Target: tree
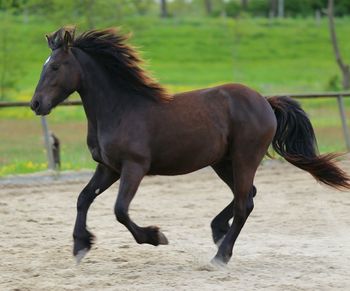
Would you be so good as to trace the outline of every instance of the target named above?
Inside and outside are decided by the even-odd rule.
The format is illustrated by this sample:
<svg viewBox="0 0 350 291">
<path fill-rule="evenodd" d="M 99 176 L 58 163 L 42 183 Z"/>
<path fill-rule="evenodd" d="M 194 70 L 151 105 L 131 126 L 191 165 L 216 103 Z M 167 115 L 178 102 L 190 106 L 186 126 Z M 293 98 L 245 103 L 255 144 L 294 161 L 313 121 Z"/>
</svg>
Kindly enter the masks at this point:
<svg viewBox="0 0 350 291">
<path fill-rule="evenodd" d="M 169 16 L 169 14 L 167 8 L 167 1 L 165 0 L 160 0 L 160 10 L 161 14 L 160 14 L 162 18 L 165 18 Z"/>
<path fill-rule="evenodd" d="M 143 15 L 147 14 L 147 13 L 152 5 L 154 1 L 150 0 L 132 0 L 132 2 L 136 10 L 139 15 Z"/>
<path fill-rule="evenodd" d="M 247 10 L 248 6 L 248 0 L 241 0 L 242 9 L 245 10 Z"/>
<path fill-rule="evenodd" d="M 212 6 L 213 8 L 212 4 L 212 1 L 210 0 L 204 0 L 205 7 L 207 15 L 211 15 L 213 11 Z"/>
<path fill-rule="evenodd" d="M 13 28 L 10 15 L 13 13 L 14 9 L 10 6 L 13 2 L 8 1 L 0 3 L 2 8 L 5 10 L 2 14 L 0 20 L 0 100 L 6 100 L 9 89 L 15 89 L 16 85 L 20 79 L 23 72 L 23 63 L 25 62 L 17 53 L 17 48 L 19 39 Z"/>
<path fill-rule="evenodd" d="M 270 6 L 270 10 L 269 14 L 271 18 L 276 17 L 277 15 L 278 3 L 277 1 L 279 0 L 269 0 Z"/>
<path fill-rule="evenodd" d="M 342 58 L 338 44 L 335 27 L 334 18 L 334 0 L 328 0 L 328 9 L 327 13 L 328 15 L 329 25 L 331 40 L 336 61 L 342 73 L 343 80 L 342 81 L 343 89 L 350 89 L 350 68 L 348 64 L 344 63 L 343 58 Z"/>
</svg>

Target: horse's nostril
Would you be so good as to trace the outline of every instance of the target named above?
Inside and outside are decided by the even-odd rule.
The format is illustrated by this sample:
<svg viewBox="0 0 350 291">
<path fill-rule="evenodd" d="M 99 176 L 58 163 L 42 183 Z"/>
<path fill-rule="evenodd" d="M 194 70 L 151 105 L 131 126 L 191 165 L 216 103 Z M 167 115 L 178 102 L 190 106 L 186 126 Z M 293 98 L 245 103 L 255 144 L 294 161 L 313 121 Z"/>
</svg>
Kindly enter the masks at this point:
<svg viewBox="0 0 350 291">
<path fill-rule="evenodd" d="M 32 110 L 34 110 L 34 111 L 38 109 L 40 106 L 40 105 L 39 101 L 33 101 L 31 105 Z"/>
</svg>

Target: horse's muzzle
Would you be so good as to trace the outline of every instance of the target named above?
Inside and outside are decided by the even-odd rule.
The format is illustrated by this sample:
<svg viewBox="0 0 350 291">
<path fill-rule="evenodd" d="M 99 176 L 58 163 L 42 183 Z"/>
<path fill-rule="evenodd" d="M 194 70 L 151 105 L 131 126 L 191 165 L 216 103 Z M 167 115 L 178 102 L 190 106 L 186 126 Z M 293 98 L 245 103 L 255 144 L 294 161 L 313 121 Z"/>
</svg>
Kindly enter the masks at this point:
<svg viewBox="0 0 350 291">
<path fill-rule="evenodd" d="M 40 100 L 32 100 L 30 104 L 30 108 L 34 111 L 36 115 L 46 115 L 50 113 L 50 106 L 45 106 L 45 104 L 44 103 L 39 101 Z"/>
</svg>

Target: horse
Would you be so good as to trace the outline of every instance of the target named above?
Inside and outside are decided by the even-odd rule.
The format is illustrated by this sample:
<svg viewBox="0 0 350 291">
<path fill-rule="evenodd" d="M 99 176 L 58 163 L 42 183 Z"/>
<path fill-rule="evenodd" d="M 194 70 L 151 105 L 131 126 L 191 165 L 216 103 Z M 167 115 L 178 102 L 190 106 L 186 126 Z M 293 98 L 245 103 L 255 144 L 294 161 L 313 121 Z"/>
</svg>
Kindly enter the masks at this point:
<svg viewBox="0 0 350 291">
<path fill-rule="evenodd" d="M 212 238 L 219 248 L 212 262 L 225 265 L 229 262 L 237 237 L 254 207 L 253 199 L 257 191 L 253 183 L 256 171 L 270 146 L 288 162 L 310 173 L 317 181 L 340 190 L 350 189 L 350 177 L 334 163 L 338 154 L 319 155 L 314 131 L 309 119 L 298 102 L 288 97 L 263 97 L 257 92 L 241 84 L 228 84 L 172 95 L 142 68 L 142 60 L 135 49 L 128 42 L 129 36 L 122 33 L 117 29 L 89 30 L 75 37 L 75 28 L 66 26 L 46 36 L 48 45 L 52 51 L 44 65 L 30 105 L 36 115 L 46 115 L 75 91 L 79 93 L 88 122 L 87 144 L 93 158 L 97 163 L 94 174 L 77 199 L 77 213 L 73 234 L 73 254 L 79 263 L 93 245 L 94 235 L 87 230 L 86 222 L 88 210 L 94 199 L 118 180 L 120 184 L 114 208 L 115 218 L 129 230 L 138 244 L 166 245 L 169 241 L 157 226 L 140 227 L 128 215 L 129 206 L 143 178 L 148 175 L 178 175 L 185 174 L 210 166 L 218 176 L 232 191 L 233 197 L 228 204 L 211 222 Z"/>
</svg>

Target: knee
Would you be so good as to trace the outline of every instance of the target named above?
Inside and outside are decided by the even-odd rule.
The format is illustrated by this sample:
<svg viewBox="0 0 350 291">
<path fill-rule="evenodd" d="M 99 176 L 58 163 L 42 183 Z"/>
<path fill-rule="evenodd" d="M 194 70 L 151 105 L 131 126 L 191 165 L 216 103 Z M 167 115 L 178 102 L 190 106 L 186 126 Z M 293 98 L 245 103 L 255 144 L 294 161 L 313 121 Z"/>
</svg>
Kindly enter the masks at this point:
<svg viewBox="0 0 350 291">
<path fill-rule="evenodd" d="M 95 197 L 91 197 L 91 195 L 87 195 L 89 194 L 83 191 L 79 196 L 77 200 L 77 210 L 80 211 L 88 209 L 92 202 L 93 202 L 94 198 Z"/>
</svg>

